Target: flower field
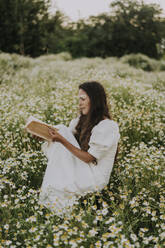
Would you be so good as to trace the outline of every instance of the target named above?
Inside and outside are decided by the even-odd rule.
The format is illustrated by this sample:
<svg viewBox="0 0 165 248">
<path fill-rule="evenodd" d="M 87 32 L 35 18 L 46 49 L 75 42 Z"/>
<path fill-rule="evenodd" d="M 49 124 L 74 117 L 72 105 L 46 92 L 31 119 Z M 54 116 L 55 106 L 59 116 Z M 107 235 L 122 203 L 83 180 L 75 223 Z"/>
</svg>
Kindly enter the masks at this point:
<svg viewBox="0 0 165 248">
<path fill-rule="evenodd" d="M 0 53 L 0 60 L 0 187 L 0 247 L 21 248 L 55 247 L 62 248 L 139 248 L 165 248 L 165 167 L 163 151 L 165 142 L 164 126 L 165 86 L 165 71 L 148 72 L 134 68 L 116 58 L 108 58 L 104 59 L 98 58 L 84 58 L 72 60 L 69 54 L 49 55 L 40 57 L 35 59 L 22 57 L 18 55 Z M 38 196 L 47 162 L 46 158 L 41 151 L 41 141 L 37 141 L 24 131 L 24 126 L 27 118 L 32 115 L 48 123 L 55 124 L 62 123 L 66 125 L 77 115 L 78 91 L 78 86 L 81 82 L 96 80 L 105 86 L 113 119 L 118 122 L 121 136 L 120 143 L 120 149 L 117 162 L 114 166 L 109 183 L 100 193 L 89 193 L 78 201 L 69 217 L 60 218 L 38 203 Z"/>
</svg>

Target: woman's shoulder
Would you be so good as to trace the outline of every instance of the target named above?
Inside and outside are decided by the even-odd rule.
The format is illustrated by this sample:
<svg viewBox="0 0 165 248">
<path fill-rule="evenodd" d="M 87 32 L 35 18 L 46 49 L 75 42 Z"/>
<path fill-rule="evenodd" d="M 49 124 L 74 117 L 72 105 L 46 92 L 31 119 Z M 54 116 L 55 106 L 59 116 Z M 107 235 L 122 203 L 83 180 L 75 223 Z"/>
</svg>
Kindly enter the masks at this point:
<svg viewBox="0 0 165 248">
<path fill-rule="evenodd" d="M 119 129 L 118 124 L 116 121 L 108 119 L 103 119 L 105 120 L 100 121 L 92 130 L 91 138 L 89 143 L 92 144 L 96 144 L 100 146 L 106 147 L 110 147 L 114 142 L 115 145 L 118 141 L 120 137 Z"/>
<path fill-rule="evenodd" d="M 114 129 L 114 130 L 119 131 L 118 123 L 116 121 L 106 118 L 105 119 L 100 121 L 93 129 L 94 130 L 99 130 L 103 131 L 107 132 L 106 131 Z"/>
<path fill-rule="evenodd" d="M 120 133 L 119 129 L 118 124 L 116 121 L 108 119 L 105 119 L 101 121 L 92 129 L 92 135 L 91 137 L 95 138 L 93 139 L 98 139 L 104 141 L 102 142 L 106 142 L 106 140 L 112 139 L 112 136 L 117 138 L 120 137 Z"/>
</svg>

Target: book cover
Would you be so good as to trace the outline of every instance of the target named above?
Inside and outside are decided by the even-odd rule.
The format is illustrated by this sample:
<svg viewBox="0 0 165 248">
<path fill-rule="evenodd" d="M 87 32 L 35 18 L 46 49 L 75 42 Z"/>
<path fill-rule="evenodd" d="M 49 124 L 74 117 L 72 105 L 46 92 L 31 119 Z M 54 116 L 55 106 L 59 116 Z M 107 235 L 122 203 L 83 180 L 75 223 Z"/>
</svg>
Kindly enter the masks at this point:
<svg viewBox="0 0 165 248">
<path fill-rule="evenodd" d="M 49 129 L 50 127 L 56 131 L 58 131 L 58 129 L 48 124 L 43 122 L 36 118 L 32 116 L 30 116 L 27 121 L 26 125 L 25 126 L 25 130 L 30 133 L 44 139 L 44 140 L 51 141 L 52 139 L 51 140 L 51 135 L 49 133 Z"/>
</svg>

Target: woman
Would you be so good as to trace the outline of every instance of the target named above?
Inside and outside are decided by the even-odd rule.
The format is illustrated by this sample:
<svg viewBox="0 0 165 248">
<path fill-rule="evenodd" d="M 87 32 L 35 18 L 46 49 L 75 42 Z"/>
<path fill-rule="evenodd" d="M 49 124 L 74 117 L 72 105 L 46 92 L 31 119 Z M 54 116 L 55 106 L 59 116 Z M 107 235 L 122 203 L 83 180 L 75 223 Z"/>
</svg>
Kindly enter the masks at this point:
<svg viewBox="0 0 165 248">
<path fill-rule="evenodd" d="M 43 150 L 48 159 L 48 163 L 42 185 L 39 199 L 40 203 L 53 210 L 60 216 L 64 213 L 69 213 L 69 211 L 78 198 L 80 196 L 84 195 L 88 192 L 100 191 L 108 184 L 114 161 L 120 136 L 117 123 L 111 119 L 108 108 L 105 91 L 102 85 L 97 82 L 85 82 L 79 86 L 79 102 L 80 116 L 77 118 L 72 120 L 69 127 L 60 124 L 55 127 L 60 131 L 56 132 L 50 128 L 49 132 L 52 137 L 52 142 L 49 144 L 44 144 Z"/>
</svg>

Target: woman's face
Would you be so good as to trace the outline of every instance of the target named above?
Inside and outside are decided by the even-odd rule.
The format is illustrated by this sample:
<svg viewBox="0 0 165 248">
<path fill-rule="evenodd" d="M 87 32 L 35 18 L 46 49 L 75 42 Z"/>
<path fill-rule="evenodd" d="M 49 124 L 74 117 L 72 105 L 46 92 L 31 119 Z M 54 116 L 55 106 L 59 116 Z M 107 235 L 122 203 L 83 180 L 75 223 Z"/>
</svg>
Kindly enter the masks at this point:
<svg viewBox="0 0 165 248">
<path fill-rule="evenodd" d="M 87 115 L 90 109 L 90 99 L 86 92 L 84 90 L 80 89 L 79 90 L 79 107 L 80 111 L 83 115 Z"/>
</svg>

